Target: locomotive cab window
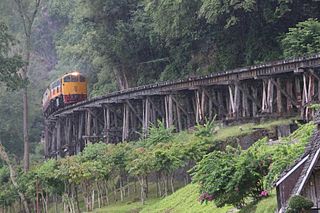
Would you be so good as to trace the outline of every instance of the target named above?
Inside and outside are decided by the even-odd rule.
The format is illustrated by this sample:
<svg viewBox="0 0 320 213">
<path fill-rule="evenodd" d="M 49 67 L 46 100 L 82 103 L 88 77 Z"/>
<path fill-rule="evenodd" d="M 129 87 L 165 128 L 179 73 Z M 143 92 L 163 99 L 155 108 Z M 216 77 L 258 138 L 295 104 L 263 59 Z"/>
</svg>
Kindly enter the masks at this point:
<svg viewBox="0 0 320 213">
<path fill-rule="evenodd" d="M 64 82 L 78 82 L 78 76 L 70 75 L 64 77 Z"/>
<path fill-rule="evenodd" d="M 85 77 L 80 75 L 80 82 L 85 82 Z"/>
</svg>

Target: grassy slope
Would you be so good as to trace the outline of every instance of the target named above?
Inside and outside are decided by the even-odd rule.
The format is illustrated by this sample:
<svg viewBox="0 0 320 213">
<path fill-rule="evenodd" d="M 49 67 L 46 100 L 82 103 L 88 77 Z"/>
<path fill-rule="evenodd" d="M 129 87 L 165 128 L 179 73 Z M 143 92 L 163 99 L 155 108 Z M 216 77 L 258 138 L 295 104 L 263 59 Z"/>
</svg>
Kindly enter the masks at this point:
<svg viewBox="0 0 320 213">
<path fill-rule="evenodd" d="M 135 202 L 119 203 L 112 204 L 109 206 L 99 209 L 95 210 L 94 212 L 100 213 L 104 212 L 109 213 L 133 213 L 140 212 L 143 208 L 154 204 L 158 202 L 161 199 L 153 199 L 155 198 L 147 200 L 144 206 L 139 202 Z"/>
<path fill-rule="evenodd" d="M 173 194 L 163 199 L 155 198 L 149 199 L 143 207 L 140 202 L 132 202 L 116 203 L 98 210 L 93 211 L 99 213 L 105 212 L 108 213 L 175 213 L 219 213 L 238 212 L 232 206 L 228 206 L 221 208 L 217 208 L 211 203 L 201 205 L 198 201 L 199 193 L 198 195 L 199 190 L 197 184 L 190 184 L 180 189 Z M 254 205 L 250 205 L 240 211 L 239 213 L 267 213 L 274 212 L 276 208 L 276 197 L 274 193 L 268 198 L 262 200 L 258 203 Z"/>
<path fill-rule="evenodd" d="M 244 135 L 251 133 L 254 129 L 270 129 L 276 126 L 289 124 L 292 123 L 292 119 L 278 119 L 280 120 L 276 120 L 272 121 L 272 120 L 261 123 L 262 124 L 249 123 L 241 125 L 229 126 L 218 130 L 217 134 L 216 134 L 212 137 L 216 140 L 225 140 L 230 137 L 236 137 Z"/>
<path fill-rule="evenodd" d="M 132 202 L 132 198 L 125 202 L 121 203 L 122 202 L 115 203 L 103 208 L 95 210 L 94 212 L 126 213 L 145 212 L 143 213 L 156 212 L 189 212 L 191 213 L 196 212 L 225 213 L 232 208 L 231 207 L 215 208 L 212 204 L 202 205 L 197 201 L 199 195 L 197 186 L 193 184 L 189 184 L 189 185 L 179 190 L 175 193 L 163 199 L 155 198 L 155 196 L 151 196 L 143 207 L 139 201 Z M 292 119 L 281 119 L 283 120 L 269 121 L 259 124 L 250 123 L 241 125 L 230 126 L 219 129 L 213 137 L 213 141 L 222 141 L 232 137 L 237 137 L 251 133 L 255 129 L 259 128 L 264 129 L 270 129 L 276 126 L 288 124 L 292 123 Z M 241 213 L 252 213 L 256 212 L 260 213 L 275 212 L 272 210 L 276 207 L 275 195 L 271 195 L 268 199 L 263 200 L 256 205 L 253 205 L 245 209 L 245 211 L 241 211 Z M 181 140 L 192 140 L 192 135 L 185 132 L 177 133 L 177 137 Z M 134 200 L 138 200 L 138 196 L 136 196 Z"/>
<path fill-rule="evenodd" d="M 262 200 L 258 203 L 254 205 L 250 205 L 240 211 L 239 213 L 271 213 L 275 212 L 275 211 L 277 207 L 276 196 L 275 194 L 271 194 L 268 198 Z"/>
<path fill-rule="evenodd" d="M 230 209 L 232 209 L 232 207 L 217 208 L 211 203 L 201 205 L 198 200 L 199 194 L 199 187 L 195 184 L 189 184 L 171 195 L 150 206 L 146 206 L 140 213 L 160 212 L 185 213 L 189 212 L 202 213 L 226 213 Z"/>
</svg>

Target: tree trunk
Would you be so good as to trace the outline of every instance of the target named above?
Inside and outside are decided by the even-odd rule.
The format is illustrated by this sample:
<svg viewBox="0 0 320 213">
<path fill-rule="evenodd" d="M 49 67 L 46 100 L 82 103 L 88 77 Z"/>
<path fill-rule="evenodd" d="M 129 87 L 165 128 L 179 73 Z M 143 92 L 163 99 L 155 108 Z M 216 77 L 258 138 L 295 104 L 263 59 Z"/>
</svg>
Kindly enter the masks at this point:
<svg viewBox="0 0 320 213">
<path fill-rule="evenodd" d="M 122 203 L 124 199 L 123 188 L 123 184 L 121 176 L 119 181 L 120 185 L 120 199 Z"/>
<path fill-rule="evenodd" d="M 114 68 L 113 70 L 116 77 L 119 90 L 124 90 L 129 88 L 128 80 L 125 73 L 122 70 Z"/>
<path fill-rule="evenodd" d="M 9 158 L 2 145 L 2 144 L 0 140 L 0 156 L 3 161 L 8 165 L 10 174 L 10 178 L 13 185 L 16 189 L 20 198 L 23 203 L 24 207 L 26 213 L 30 213 L 30 212 L 27 201 L 24 194 L 19 190 L 18 183 L 16 181 L 16 172 L 10 162 Z"/>
<path fill-rule="evenodd" d="M 109 204 L 109 196 L 108 195 L 109 193 L 107 181 L 105 181 L 105 186 L 106 200 L 108 206 Z"/>
<path fill-rule="evenodd" d="M 144 205 L 145 200 L 146 196 L 145 191 L 145 177 L 143 176 L 139 176 L 138 178 L 140 185 L 140 191 L 141 189 L 140 194 L 140 196 L 142 205 Z"/>
<path fill-rule="evenodd" d="M 78 189 L 76 185 L 75 187 L 75 193 L 76 205 L 78 213 L 80 213 L 81 212 L 80 207 L 78 195 Z"/>
<path fill-rule="evenodd" d="M 174 177 L 173 173 L 170 177 L 170 178 L 171 192 L 174 193 L 175 192 L 174 187 Z"/>
<path fill-rule="evenodd" d="M 164 187 L 164 195 L 167 196 L 168 196 L 168 175 L 164 175 L 163 177 Z"/>
<path fill-rule="evenodd" d="M 22 70 L 22 79 L 26 81 L 27 79 L 27 75 L 30 62 L 31 44 L 32 29 L 36 15 L 37 15 L 39 7 L 40 7 L 41 0 L 35 0 L 35 4 L 33 9 L 32 11 L 28 11 L 28 7 L 25 7 L 24 2 L 25 1 L 19 0 L 15 0 L 16 6 L 17 4 L 19 14 L 24 28 L 25 40 L 25 55 L 24 59 L 26 63 Z M 28 86 L 24 85 L 23 92 L 23 124 L 24 146 L 24 170 L 26 173 L 29 169 L 29 151 L 28 128 L 28 102 L 27 87 Z"/>
</svg>

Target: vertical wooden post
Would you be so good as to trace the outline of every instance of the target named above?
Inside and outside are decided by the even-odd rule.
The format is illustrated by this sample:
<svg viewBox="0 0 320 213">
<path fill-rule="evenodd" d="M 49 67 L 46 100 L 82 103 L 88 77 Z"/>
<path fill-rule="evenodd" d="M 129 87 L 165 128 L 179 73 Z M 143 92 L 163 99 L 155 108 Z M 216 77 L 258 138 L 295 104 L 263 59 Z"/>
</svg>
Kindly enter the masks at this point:
<svg viewBox="0 0 320 213">
<path fill-rule="evenodd" d="M 223 99 L 223 96 L 221 91 L 217 91 L 217 95 L 218 105 L 219 106 L 218 109 L 218 114 L 219 118 L 222 118 L 225 114 L 227 112 L 228 106 L 225 106 Z"/>
<path fill-rule="evenodd" d="M 57 155 L 60 156 L 61 156 L 61 123 L 60 118 L 59 118 L 56 124 L 57 138 Z"/>
<path fill-rule="evenodd" d="M 209 120 L 212 120 L 213 118 L 213 112 L 214 114 L 213 109 L 214 111 L 213 106 L 213 99 L 217 104 L 217 98 L 214 90 L 212 93 L 212 96 L 209 95 L 208 98 L 209 99 L 208 102 L 209 113 L 208 117 L 209 115 Z"/>
<path fill-rule="evenodd" d="M 123 126 L 122 141 L 124 141 L 128 140 L 129 134 L 129 107 L 127 103 L 124 103 L 123 106 Z"/>
<path fill-rule="evenodd" d="M 175 104 L 176 106 L 177 120 L 178 125 L 177 126 L 177 131 L 182 131 L 183 127 L 182 128 L 181 113 L 177 103 Z"/>
<path fill-rule="evenodd" d="M 234 92 L 231 84 L 229 87 L 229 91 L 230 103 L 231 115 L 229 116 L 237 118 L 238 116 L 239 109 L 240 103 L 240 92 L 238 83 L 237 82 L 234 86 Z"/>
<path fill-rule="evenodd" d="M 263 80 L 262 89 L 262 112 L 265 112 L 263 113 L 267 112 L 268 105 L 267 102 L 267 81 L 265 80 Z"/>
<path fill-rule="evenodd" d="M 242 91 L 243 89 L 242 96 L 242 117 L 246 117 L 250 116 L 248 101 L 247 93 L 248 94 L 249 94 L 248 87 L 245 85 L 243 85 Z"/>
<path fill-rule="evenodd" d="M 54 152 L 55 157 L 57 157 L 58 152 L 57 137 L 57 130 L 56 126 L 57 128 L 56 124 L 54 128 L 53 128 L 52 143 L 53 147 L 52 151 Z"/>
<path fill-rule="evenodd" d="M 301 97 L 302 95 L 301 90 L 300 77 L 296 77 L 294 78 L 295 88 L 295 96 L 297 100 L 297 102 L 300 106 L 301 109 L 302 103 L 302 97 Z"/>
<path fill-rule="evenodd" d="M 110 110 L 109 106 L 105 105 L 104 106 L 103 108 L 104 112 L 104 131 L 105 135 L 104 135 L 106 138 L 106 143 L 110 143 L 110 136 L 109 138 L 110 134 Z"/>
<path fill-rule="evenodd" d="M 73 139 L 73 143 L 74 149 L 73 147 L 74 154 L 78 154 L 79 153 L 78 150 L 79 138 L 78 138 L 79 122 L 78 118 L 79 118 L 78 114 L 76 113 L 75 112 L 73 119 L 73 137 L 72 135 Z"/>
<path fill-rule="evenodd" d="M 85 145 L 86 145 L 91 142 L 89 138 L 88 137 L 88 136 L 91 136 L 91 125 L 92 117 L 91 113 L 87 110 L 86 109 L 86 114 L 85 129 L 85 135 L 87 136 L 86 140 L 85 138 Z"/>
<path fill-rule="evenodd" d="M 85 113 L 81 112 L 79 115 L 79 122 L 78 129 L 79 127 L 78 132 L 78 138 L 79 144 L 77 144 L 77 152 L 81 152 L 83 147 L 83 141 L 82 137 L 83 133 L 83 129 L 85 121 L 84 120 Z"/>
<path fill-rule="evenodd" d="M 201 92 L 201 99 L 200 106 L 201 112 L 200 110 L 201 114 L 201 123 L 204 123 L 205 118 L 206 114 L 207 107 L 206 96 L 206 89 L 204 88 L 202 88 L 201 91 L 198 92 Z"/>
<path fill-rule="evenodd" d="M 286 82 L 286 91 L 291 98 L 293 95 L 293 85 L 291 80 L 289 79 L 287 79 Z M 292 110 L 293 106 L 291 101 L 287 98 L 286 101 L 287 108 L 287 112 L 289 115 Z"/>
<path fill-rule="evenodd" d="M 227 88 L 229 88 L 229 98 L 230 96 L 229 105 L 229 115 L 230 117 L 234 117 L 235 112 L 235 108 L 234 97 L 232 86 L 231 85 Z"/>
<path fill-rule="evenodd" d="M 90 112 L 92 115 L 93 113 L 92 117 L 93 129 L 92 127 L 93 132 L 92 130 L 94 136 L 98 136 L 99 134 L 98 118 L 98 113 L 96 109 L 91 109 Z"/>
<path fill-rule="evenodd" d="M 258 108 L 256 103 L 255 102 L 255 101 L 252 101 L 252 115 L 253 117 L 257 116 Z M 258 91 L 257 86 L 255 87 L 256 86 L 251 86 L 252 93 L 252 97 L 256 100 L 257 100 L 258 96 Z"/>
<path fill-rule="evenodd" d="M 277 95 L 276 93 L 277 97 L 276 99 L 277 105 L 277 111 L 279 115 L 281 115 L 283 111 L 282 102 L 282 97 L 281 90 L 279 89 L 277 89 Z M 281 87 L 282 87 L 281 83 L 281 79 L 279 77 L 277 80 L 277 84 Z"/>
<path fill-rule="evenodd" d="M 48 125 L 49 125 L 47 120 L 45 120 L 44 125 L 45 125 L 44 136 L 44 147 L 45 157 L 47 158 L 49 155 L 49 131 L 48 127 L 49 129 Z"/>
<path fill-rule="evenodd" d="M 268 110 L 266 110 L 270 113 L 273 113 L 273 102 L 274 90 L 274 86 L 270 78 L 268 81 L 268 90 L 267 94 L 268 106 Z"/>
<path fill-rule="evenodd" d="M 144 104 L 143 109 L 144 109 L 143 112 L 143 134 L 145 137 L 148 133 L 148 131 L 150 120 L 150 115 L 151 115 L 150 111 L 151 111 L 150 107 L 150 103 L 149 98 L 145 98 L 147 99 L 143 100 L 143 106 Z"/>
<path fill-rule="evenodd" d="M 173 106 L 172 95 L 167 95 L 165 98 L 165 103 L 166 119 L 166 127 L 169 128 L 173 125 Z"/>
<path fill-rule="evenodd" d="M 307 119 L 306 116 L 307 112 L 306 107 L 307 102 L 308 104 L 308 89 L 307 78 L 307 74 L 305 73 L 303 73 L 303 84 L 302 99 L 301 116 L 302 119 Z"/>
<path fill-rule="evenodd" d="M 202 103 L 201 92 L 202 91 L 196 90 L 195 93 L 195 103 L 196 113 L 195 115 L 196 119 L 196 123 L 198 124 L 202 122 L 203 120 L 203 115 L 201 103 Z M 204 100 L 203 101 L 204 103 Z"/>
<path fill-rule="evenodd" d="M 235 85 L 235 90 L 234 95 L 235 95 L 234 99 L 235 107 L 235 117 L 238 118 L 239 114 L 240 102 L 241 98 L 240 100 L 240 94 L 239 85 L 237 82 Z"/>
</svg>

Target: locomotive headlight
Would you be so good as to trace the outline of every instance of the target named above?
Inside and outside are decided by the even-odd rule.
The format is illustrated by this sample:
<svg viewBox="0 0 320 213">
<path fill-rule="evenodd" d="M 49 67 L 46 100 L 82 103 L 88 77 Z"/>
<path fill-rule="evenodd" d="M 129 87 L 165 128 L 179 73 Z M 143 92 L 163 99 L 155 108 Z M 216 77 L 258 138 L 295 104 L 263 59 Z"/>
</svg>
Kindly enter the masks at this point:
<svg viewBox="0 0 320 213">
<path fill-rule="evenodd" d="M 80 75 L 80 73 L 78 72 L 74 72 L 72 73 L 71 74 L 71 75 L 76 76 Z"/>
</svg>

